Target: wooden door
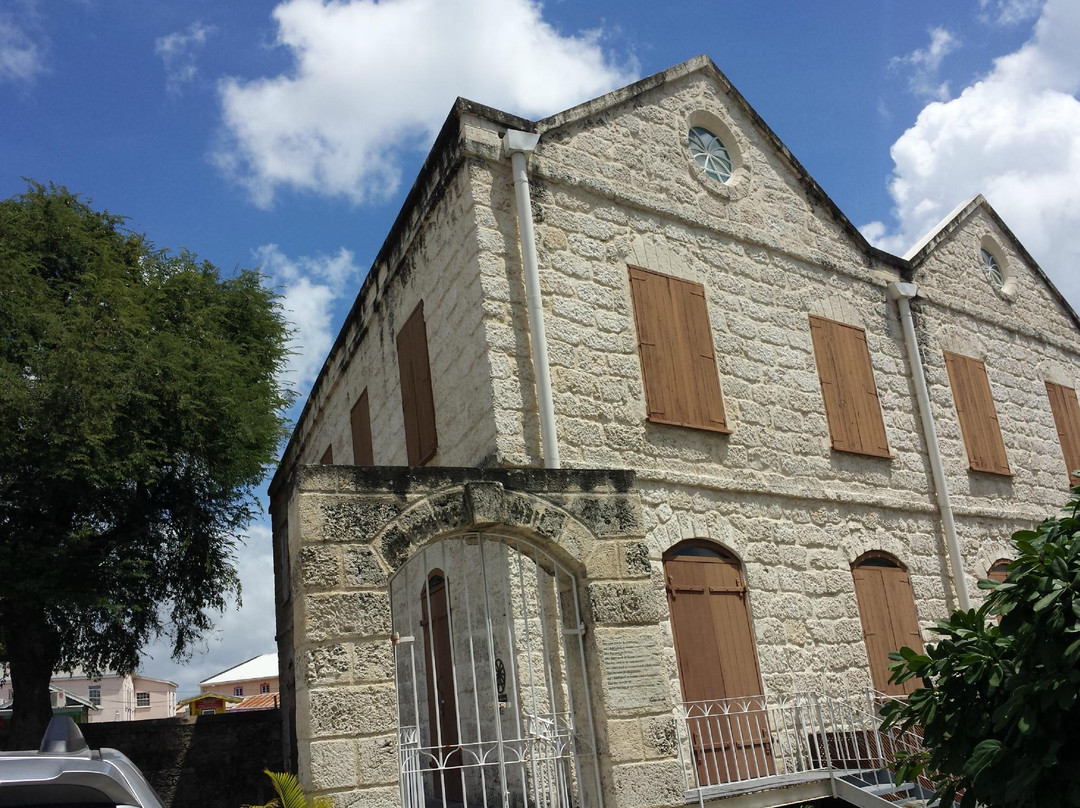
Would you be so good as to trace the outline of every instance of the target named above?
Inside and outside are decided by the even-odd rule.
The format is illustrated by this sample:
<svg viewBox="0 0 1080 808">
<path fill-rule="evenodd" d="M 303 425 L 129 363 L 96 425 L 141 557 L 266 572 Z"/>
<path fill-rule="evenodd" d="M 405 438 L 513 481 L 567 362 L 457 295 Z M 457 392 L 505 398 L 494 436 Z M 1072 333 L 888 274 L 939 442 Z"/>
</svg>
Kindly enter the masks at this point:
<svg viewBox="0 0 1080 808">
<path fill-rule="evenodd" d="M 703 544 L 692 544 L 670 552 L 664 563 L 668 597 L 681 684 L 688 711 L 688 726 L 691 736 L 699 785 L 710 785 L 774 774 L 770 733 L 749 612 L 745 580 L 737 560 Z"/>
<path fill-rule="evenodd" d="M 869 557 L 857 562 L 853 568 L 855 588 L 873 684 L 877 690 L 890 695 L 908 695 L 920 686 L 919 680 L 912 679 L 901 685 L 889 684 L 890 672 L 888 654 L 905 646 L 922 653 L 923 648 L 914 599 L 909 576 L 896 560 L 883 555 Z"/>
<path fill-rule="evenodd" d="M 462 802 L 462 758 L 459 743 L 449 615 L 449 601 L 446 580 L 439 571 L 431 573 L 421 596 L 424 649 L 429 714 L 430 744 L 433 753 L 442 759 L 432 762 L 435 797 L 442 799 L 444 786 L 447 802 Z"/>
</svg>

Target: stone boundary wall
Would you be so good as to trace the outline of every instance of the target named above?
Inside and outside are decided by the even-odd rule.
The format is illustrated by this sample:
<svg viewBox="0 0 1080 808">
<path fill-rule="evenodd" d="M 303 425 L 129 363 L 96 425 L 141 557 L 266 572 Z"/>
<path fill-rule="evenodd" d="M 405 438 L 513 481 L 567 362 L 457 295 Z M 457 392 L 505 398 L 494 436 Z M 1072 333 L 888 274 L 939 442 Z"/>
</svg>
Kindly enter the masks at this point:
<svg viewBox="0 0 1080 808">
<path fill-rule="evenodd" d="M 270 782 L 263 770 L 282 771 L 284 767 L 280 709 L 230 714 L 119 722 L 106 722 L 81 725 L 80 729 L 92 749 L 105 747 L 117 749 L 133 760 L 160 796 L 165 807 L 199 806 L 203 808 L 239 808 L 243 805 L 262 805 L 275 796 Z"/>
</svg>

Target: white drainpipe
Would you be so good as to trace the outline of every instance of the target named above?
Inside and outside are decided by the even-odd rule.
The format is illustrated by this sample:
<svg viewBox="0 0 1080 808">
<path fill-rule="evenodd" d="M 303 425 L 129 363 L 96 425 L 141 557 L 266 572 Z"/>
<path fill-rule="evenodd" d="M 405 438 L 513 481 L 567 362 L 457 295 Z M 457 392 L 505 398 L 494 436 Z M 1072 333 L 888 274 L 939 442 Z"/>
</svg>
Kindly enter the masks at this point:
<svg viewBox="0 0 1080 808">
<path fill-rule="evenodd" d="M 965 573 L 946 479 L 936 432 L 924 370 L 917 342 L 909 301 L 917 295 L 917 286 L 913 283 L 893 282 L 888 285 L 888 296 L 897 303 L 909 361 L 912 371 L 925 440 L 927 447 L 942 525 L 953 573 L 954 582 L 959 608 L 966 611 L 971 608 Z"/>
<path fill-rule="evenodd" d="M 544 323 L 527 166 L 527 159 L 538 143 L 539 135 L 515 130 L 507 130 L 503 138 L 503 154 L 511 158 L 519 230 L 520 248 L 524 273 L 531 339 L 531 345 L 545 468 L 560 468 L 545 327 Z"/>
</svg>

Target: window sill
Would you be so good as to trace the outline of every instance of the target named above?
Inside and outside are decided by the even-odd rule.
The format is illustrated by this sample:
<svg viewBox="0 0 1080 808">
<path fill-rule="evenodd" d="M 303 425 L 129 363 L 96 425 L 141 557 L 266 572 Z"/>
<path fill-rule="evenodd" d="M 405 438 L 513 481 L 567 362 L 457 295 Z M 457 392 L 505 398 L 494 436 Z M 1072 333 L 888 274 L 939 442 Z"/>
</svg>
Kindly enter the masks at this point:
<svg viewBox="0 0 1080 808">
<path fill-rule="evenodd" d="M 703 431 L 707 431 L 727 435 L 732 434 L 733 430 L 725 425 L 707 425 L 670 420 L 666 420 L 652 416 L 647 416 L 646 421 L 652 423 L 668 426 L 673 426 Z"/>
</svg>

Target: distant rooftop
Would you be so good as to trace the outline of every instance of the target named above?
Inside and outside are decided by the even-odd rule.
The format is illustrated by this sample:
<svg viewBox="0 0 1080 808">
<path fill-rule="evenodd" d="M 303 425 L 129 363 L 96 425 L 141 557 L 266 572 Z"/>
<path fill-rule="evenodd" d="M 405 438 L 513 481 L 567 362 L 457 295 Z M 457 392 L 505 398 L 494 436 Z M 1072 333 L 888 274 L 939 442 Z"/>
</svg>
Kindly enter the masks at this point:
<svg viewBox="0 0 1080 808">
<path fill-rule="evenodd" d="M 257 656 L 200 682 L 200 687 L 215 686 L 240 681 L 275 678 L 278 676 L 278 657 L 276 651 Z"/>
</svg>

